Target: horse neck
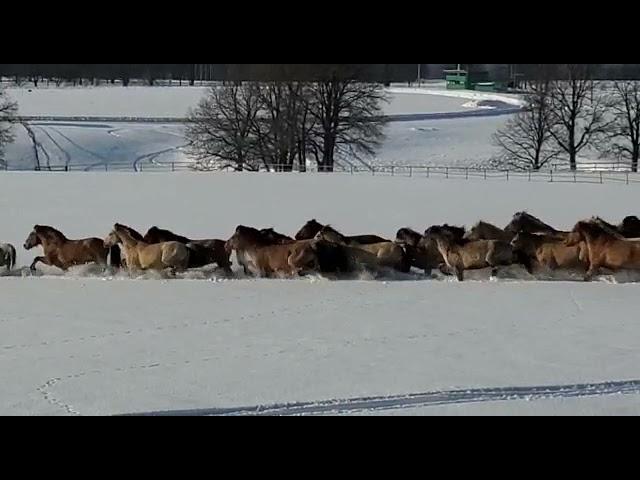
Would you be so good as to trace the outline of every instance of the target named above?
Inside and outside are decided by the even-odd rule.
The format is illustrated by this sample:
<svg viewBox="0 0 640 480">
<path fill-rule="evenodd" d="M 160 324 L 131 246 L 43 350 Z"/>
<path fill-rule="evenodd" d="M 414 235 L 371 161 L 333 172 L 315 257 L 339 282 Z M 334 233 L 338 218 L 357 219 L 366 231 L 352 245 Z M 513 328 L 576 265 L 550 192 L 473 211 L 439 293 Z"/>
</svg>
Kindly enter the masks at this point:
<svg viewBox="0 0 640 480">
<path fill-rule="evenodd" d="M 39 238 L 44 250 L 47 250 L 51 248 L 55 248 L 67 242 L 66 237 L 61 233 L 54 230 L 48 230 L 45 232 L 35 232 Z"/>
<path fill-rule="evenodd" d="M 138 246 L 141 242 L 137 240 L 127 231 L 123 229 L 118 229 L 120 230 L 116 230 L 116 233 L 126 248 L 134 248 Z"/>
</svg>

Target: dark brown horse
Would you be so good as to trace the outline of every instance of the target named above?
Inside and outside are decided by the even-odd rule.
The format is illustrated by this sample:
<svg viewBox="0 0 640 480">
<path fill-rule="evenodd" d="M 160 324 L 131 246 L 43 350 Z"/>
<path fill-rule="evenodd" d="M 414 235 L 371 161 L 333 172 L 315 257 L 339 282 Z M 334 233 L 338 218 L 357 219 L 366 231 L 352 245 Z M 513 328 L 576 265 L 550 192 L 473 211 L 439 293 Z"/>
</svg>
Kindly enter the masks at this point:
<svg viewBox="0 0 640 480">
<path fill-rule="evenodd" d="M 330 226 L 325 226 L 316 236 L 316 240 L 323 240 L 335 244 L 350 247 L 349 250 L 359 250 L 367 254 L 353 255 L 356 260 L 361 262 L 364 267 L 377 269 L 382 268 L 391 268 L 404 273 L 408 273 L 411 267 L 410 260 L 407 254 L 402 246 L 394 242 L 386 241 L 377 243 L 361 244 L 351 237 L 346 237 L 334 229 Z"/>
<path fill-rule="evenodd" d="M 299 232 L 295 236 L 295 240 L 310 240 L 316 237 L 317 235 L 325 226 L 313 219 L 306 223 Z M 346 236 L 349 240 L 361 245 L 388 242 L 390 241 L 376 235 L 357 235 L 355 236 Z"/>
<path fill-rule="evenodd" d="M 69 240 L 59 231 L 52 227 L 36 225 L 26 240 L 24 246 L 27 251 L 41 245 L 44 251 L 44 256 L 36 257 L 30 267 L 32 271 L 36 270 L 37 263 L 42 263 L 60 268 L 65 271 L 74 266 L 83 265 L 93 263 L 106 267 L 110 248 L 105 247 L 104 240 L 97 238 L 90 238 L 79 240 Z"/>
<path fill-rule="evenodd" d="M 438 268 L 444 263 L 444 259 L 440 253 L 434 240 L 419 233 L 409 228 L 402 228 L 397 232 L 396 239 L 396 243 L 402 246 L 405 250 L 407 259 L 411 266 L 424 271 L 425 275 L 431 275 L 432 270 Z"/>
<path fill-rule="evenodd" d="M 618 227 L 618 231 L 626 238 L 640 238 L 640 219 L 636 216 L 627 216 Z"/>
<path fill-rule="evenodd" d="M 194 240 L 154 226 L 147 233 L 142 240 L 146 243 L 153 244 L 168 242 L 177 242 L 185 244 L 191 252 L 189 259 L 189 268 L 201 268 L 207 265 L 216 264 L 228 274 L 232 273 L 231 268 L 230 254 L 225 247 L 226 241 L 214 239 L 206 240 Z"/>
</svg>

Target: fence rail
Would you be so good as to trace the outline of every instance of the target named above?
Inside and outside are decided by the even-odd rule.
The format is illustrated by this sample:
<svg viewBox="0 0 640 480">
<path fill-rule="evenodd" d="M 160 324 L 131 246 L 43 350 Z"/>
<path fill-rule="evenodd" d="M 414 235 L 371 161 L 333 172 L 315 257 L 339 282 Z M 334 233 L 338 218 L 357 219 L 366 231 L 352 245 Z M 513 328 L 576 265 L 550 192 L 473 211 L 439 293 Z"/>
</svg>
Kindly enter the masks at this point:
<svg viewBox="0 0 640 480">
<path fill-rule="evenodd" d="M 359 165 L 336 165 L 332 174 L 383 176 L 434 179 L 448 179 L 540 182 L 557 183 L 581 183 L 602 184 L 607 183 L 640 184 L 640 174 L 628 171 L 602 169 L 598 170 L 589 169 L 573 171 L 566 169 L 551 168 L 547 170 L 533 171 L 525 171 L 472 167 L 417 165 L 402 166 L 396 165 L 371 166 Z M 232 168 L 212 169 L 199 168 L 195 162 L 161 162 L 133 163 L 129 162 L 118 162 L 83 164 L 72 163 L 68 165 L 42 167 L 38 170 L 45 172 L 197 172 L 204 173 L 227 172 L 236 171 Z M 325 173 L 316 166 L 303 168 L 296 165 L 284 165 L 282 166 L 272 166 L 270 170 L 264 169 L 258 173 L 281 173 L 300 174 Z M 0 165 L 1 169 L 7 170 L 7 165 Z"/>
</svg>

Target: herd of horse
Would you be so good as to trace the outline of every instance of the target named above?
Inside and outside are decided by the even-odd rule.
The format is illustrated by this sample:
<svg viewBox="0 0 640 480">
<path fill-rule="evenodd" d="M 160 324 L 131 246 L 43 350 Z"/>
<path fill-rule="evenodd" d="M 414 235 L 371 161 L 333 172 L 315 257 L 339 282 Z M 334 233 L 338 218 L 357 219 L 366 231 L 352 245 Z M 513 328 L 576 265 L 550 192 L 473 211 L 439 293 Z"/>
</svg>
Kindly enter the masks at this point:
<svg viewBox="0 0 640 480">
<path fill-rule="evenodd" d="M 446 275 L 455 275 L 461 282 L 468 270 L 490 269 L 494 277 L 502 267 L 520 265 L 532 274 L 542 270 L 567 270 L 582 273 L 587 281 L 603 271 L 640 270 L 640 219 L 632 215 L 616 226 L 597 217 L 578 222 L 571 231 L 560 231 L 526 212 L 518 212 L 504 229 L 482 221 L 469 230 L 448 224 L 431 226 L 421 233 L 409 228 L 400 228 L 394 241 L 375 235 L 345 236 L 330 226 L 311 220 L 292 238 L 271 228 L 261 229 L 239 225 L 229 240 L 194 240 L 154 226 L 144 236 L 128 226 L 116 224 L 105 239 L 93 238 L 72 241 L 53 227 L 37 225 L 25 241 L 24 248 L 28 250 L 41 246 L 44 254 L 35 258 L 30 268 L 35 271 L 38 263 L 57 267 L 63 270 L 76 266 L 94 263 L 107 268 L 125 269 L 132 273 L 148 270 L 177 272 L 214 265 L 233 276 L 231 257 L 235 251 L 237 262 L 247 275 L 264 278 L 285 278 L 311 274 L 319 274 L 336 278 L 364 272 L 383 275 L 391 271 L 407 273 L 416 268 L 430 275 L 435 268 Z M 8 244 L 0 244 L 0 265 L 10 270 L 16 267 L 16 249 Z"/>
</svg>

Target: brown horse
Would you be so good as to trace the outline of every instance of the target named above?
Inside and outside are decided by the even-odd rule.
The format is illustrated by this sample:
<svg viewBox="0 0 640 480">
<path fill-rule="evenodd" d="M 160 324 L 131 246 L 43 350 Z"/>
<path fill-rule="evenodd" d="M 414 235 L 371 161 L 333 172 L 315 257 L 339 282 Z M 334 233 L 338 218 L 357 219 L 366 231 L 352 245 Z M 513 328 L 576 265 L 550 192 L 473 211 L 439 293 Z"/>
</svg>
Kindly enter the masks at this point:
<svg viewBox="0 0 640 480">
<path fill-rule="evenodd" d="M 492 276 L 497 275 L 498 267 L 512 265 L 516 259 L 513 249 L 509 243 L 497 240 L 459 241 L 450 232 L 440 227 L 431 227 L 428 231 L 430 236 L 436 240 L 440 252 L 445 261 L 446 266 L 456 275 L 459 281 L 464 281 L 464 271 L 492 268 Z"/>
<path fill-rule="evenodd" d="M 234 234 L 226 243 L 226 249 L 229 254 L 235 250 L 240 264 L 245 268 L 245 272 L 260 277 L 270 278 L 275 277 L 294 277 L 310 272 L 316 272 L 320 270 L 318 255 L 312 247 L 312 241 L 299 241 L 294 243 L 275 245 L 271 244 L 258 230 L 250 227 L 238 226 Z"/>
<path fill-rule="evenodd" d="M 585 276 L 585 281 L 589 281 L 598 274 L 601 268 L 617 271 L 625 269 L 640 270 L 640 240 L 630 240 L 623 238 L 620 234 L 605 227 L 600 223 L 593 220 L 578 222 L 566 240 L 566 246 L 574 246 L 582 242 L 586 242 L 588 253 L 588 270 Z"/>
<path fill-rule="evenodd" d="M 520 261 L 525 267 L 529 273 L 533 273 L 534 265 L 544 267 L 553 270 L 561 269 L 586 271 L 586 257 L 582 255 L 582 244 L 571 246 L 567 246 L 562 238 L 555 236 L 537 235 L 526 233 L 519 233 L 514 238 L 511 244 Z"/>
<path fill-rule="evenodd" d="M 228 274 L 232 274 L 230 256 L 225 247 L 226 241 L 216 239 L 204 240 L 193 240 L 183 236 L 175 234 L 168 230 L 164 230 L 154 226 L 146 234 L 143 239 L 144 243 L 155 244 L 167 242 L 177 242 L 185 244 L 190 249 L 189 264 L 189 268 L 201 268 L 208 265 L 216 264 Z"/>
<path fill-rule="evenodd" d="M 79 240 L 69 240 L 59 231 L 52 227 L 36 225 L 26 240 L 24 246 L 27 251 L 39 245 L 43 246 L 44 256 L 36 257 L 30 267 L 32 271 L 36 270 L 37 263 L 54 266 L 66 271 L 71 267 L 93 263 L 106 267 L 109 253 L 109 248 L 105 246 L 104 241 L 98 238 L 91 238 Z"/>
<path fill-rule="evenodd" d="M 408 273 L 411 267 L 409 259 L 404 249 L 399 245 L 393 242 L 388 241 L 368 244 L 360 244 L 352 237 L 346 237 L 334 229 L 330 226 L 325 226 L 316 236 L 316 240 L 322 240 L 339 245 L 350 247 L 366 252 L 372 255 L 371 260 L 367 262 L 367 266 L 371 267 L 372 262 L 376 267 L 382 267 L 391 268 L 404 273 Z M 360 254 L 360 257 L 365 258 L 366 256 Z"/>
<path fill-rule="evenodd" d="M 465 236 L 465 239 L 470 241 L 485 240 L 499 240 L 505 242 L 511 242 L 514 236 L 513 234 L 491 224 L 480 220 Z"/>
<path fill-rule="evenodd" d="M 137 270 L 152 270 L 161 271 L 165 270 L 182 271 L 188 269 L 190 251 L 183 243 L 177 242 L 167 242 L 155 244 L 149 244 L 143 241 L 138 240 L 131 235 L 128 227 L 119 224 L 115 224 L 113 230 L 104 241 L 104 245 L 111 246 L 117 244 L 122 244 L 127 261 L 127 266 L 130 272 Z"/>
<path fill-rule="evenodd" d="M 295 236 L 295 240 L 310 240 L 316 237 L 318 234 L 325 226 L 313 219 L 306 223 L 299 232 Z M 361 245 L 387 242 L 390 240 L 374 235 L 357 235 L 346 237 L 351 241 L 353 241 Z"/>
</svg>

